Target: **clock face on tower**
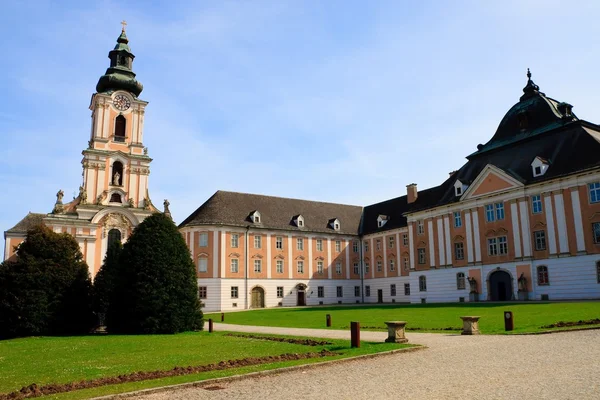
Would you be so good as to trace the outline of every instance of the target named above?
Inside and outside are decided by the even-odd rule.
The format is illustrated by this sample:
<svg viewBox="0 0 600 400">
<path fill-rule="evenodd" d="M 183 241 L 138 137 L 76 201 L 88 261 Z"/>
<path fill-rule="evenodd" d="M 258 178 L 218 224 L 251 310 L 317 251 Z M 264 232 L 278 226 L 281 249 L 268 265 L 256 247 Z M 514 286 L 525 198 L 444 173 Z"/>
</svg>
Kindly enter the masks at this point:
<svg viewBox="0 0 600 400">
<path fill-rule="evenodd" d="M 121 111 L 124 111 L 130 108 L 131 104 L 131 103 L 128 97 L 122 94 L 119 94 L 114 97 L 113 102 L 115 108 Z"/>
</svg>

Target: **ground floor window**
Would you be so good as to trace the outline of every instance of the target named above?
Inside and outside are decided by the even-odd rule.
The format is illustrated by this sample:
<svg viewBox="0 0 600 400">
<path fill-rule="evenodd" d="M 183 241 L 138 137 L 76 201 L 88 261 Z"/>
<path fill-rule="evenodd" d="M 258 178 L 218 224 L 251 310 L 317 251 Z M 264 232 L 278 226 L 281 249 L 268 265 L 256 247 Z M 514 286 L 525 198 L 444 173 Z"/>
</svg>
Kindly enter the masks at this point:
<svg viewBox="0 0 600 400">
<path fill-rule="evenodd" d="M 409 283 L 405 283 L 404 286 L 404 292 L 405 296 L 410 296 L 410 285 Z"/>
<path fill-rule="evenodd" d="M 593 233 L 594 243 L 600 243 L 600 223 L 593 223 Z"/>
<path fill-rule="evenodd" d="M 422 292 L 426 292 L 427 290 L 426 281 L 426 277 L 424 276 L 420 276 L 419 279 L 419 291 Z"/>
<path fill-rule="evenodd" d="M 457 273 L 456 277 L 457 281 L 457 290 L 461 290 L 465 289 L 465 274 L 461 272 L 462 273 Z"/>
<path fill-rule="evenodd" d="M 202 299 L 206 299 L 207 297 L 207 287 L 205 286 L 201 286 L 198 288 L 199 298 Z"/>
<path fill-rule="evenodd" d="M 231 289 L 231 298 L 238 298 L 238 286 L 232 286 Z"/>
<path fill-rule="evenodd" d="M 338 286 L 337 285 L 336 290 L 337 297 L 343 297 L 343 288 L 342 286 Z"/>
<path fill-rule="evenodd" d="M 538 285 L 549 285 L 549 280 L 548 267 L 546 266 L 538 266 L 537 269 L 538 281 Z"/>
<path fill-rule="evenodd" d="M 360 295 L 360 286 L 356 286 L 355 285 L 354 290 L 355 297 L 359 297 Z"/>
<path fill-rule="evenodd" d="M 395 284 L 391 284 L 390 287 L 390 294 L 392 297 L 396 296 L 396 286 Z"/>
<path fill-rule="evenodd" d="M 324 287 L 322 286 L 318 286 L 318 296 L 319 298 L 323 298 L 324 296 Z"/>
<path fill-rule="evenodd" d="M 368 286 L 365 286 L 365 295 L 366 297 L 370 297 L 370 286 L 366 285 Z"/>
<path fill-rule="evenodd" d="M 278 286 L 277 289 L 277 297 L 279 298 L 283 298 L 283 296 L 284 288 L 282 286 Z"/>
</svg>

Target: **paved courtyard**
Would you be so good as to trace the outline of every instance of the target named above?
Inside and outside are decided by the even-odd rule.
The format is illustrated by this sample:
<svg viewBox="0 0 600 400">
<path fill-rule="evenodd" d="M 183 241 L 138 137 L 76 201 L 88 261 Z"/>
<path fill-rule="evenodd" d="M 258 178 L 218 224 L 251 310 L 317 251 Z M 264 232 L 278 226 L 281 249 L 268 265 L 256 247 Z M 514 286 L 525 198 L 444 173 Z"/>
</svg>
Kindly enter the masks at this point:
<svg viewBox="0 0 600 400">
<path fill-rule="evenodd" d="M 547 399 L 600 399 L 600 329 L 544 335 L 494 336 L 468 336 L 437 334 L 407 333 L 410 342 L 429 346 L 427 350 L 389 355 L 297 371 L 218 384 L 225 389 L 212 391 L 201 388 L 183 389 L 135 397 L 148 400 L 177 399 L 359 399 L 463 399 L 467 398 L 488 399 L 507 399 L 524 398 Z M 215 323 L 215 330 L 273 333 L 336 338 L 349 338 L 349 333 L 344 331 L 239 326 Z M 384 340 L 387 334 L 379 332 L 361 332 L 363 340 Z"/>
</svg>

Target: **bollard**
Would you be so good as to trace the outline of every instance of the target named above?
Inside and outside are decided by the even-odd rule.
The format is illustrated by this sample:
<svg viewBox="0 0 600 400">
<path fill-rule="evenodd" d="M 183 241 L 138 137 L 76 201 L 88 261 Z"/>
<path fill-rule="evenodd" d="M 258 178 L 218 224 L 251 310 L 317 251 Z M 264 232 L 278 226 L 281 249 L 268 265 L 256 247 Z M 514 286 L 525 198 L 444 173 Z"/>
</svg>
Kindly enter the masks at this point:
<svg viewBox="0 0 600 400">
<path fill-rule="evenodd" d="M 224 322 L 224 318 L 225 314 L 223 313 L 221 313 L 221 322 Z"/>
<path fill-rule="evenodd" d="M 513 313 L 510 311 L 509 311 L 504 312 L 505 331 L 512 331 L 514 328 L 514 324 Z"/>
<path fill-rule="evenodd" d="M 327 327 L 331 327 L 331 318 L 330 314 L 327 314 L 326 317 L 326 325 Z"/>
<path fill-rule="evenodd" d="M 359 348 L 360 346 L 360 323 L 358 322 L 351 322 L 351 347 L 354 348 Z"/>
<path fill-rule="evenodd" d="M 209 333 L 212 333 L 213 331 L 213 320 L 211 319 L 208 320 L 209 324 Z"/>
</svg>

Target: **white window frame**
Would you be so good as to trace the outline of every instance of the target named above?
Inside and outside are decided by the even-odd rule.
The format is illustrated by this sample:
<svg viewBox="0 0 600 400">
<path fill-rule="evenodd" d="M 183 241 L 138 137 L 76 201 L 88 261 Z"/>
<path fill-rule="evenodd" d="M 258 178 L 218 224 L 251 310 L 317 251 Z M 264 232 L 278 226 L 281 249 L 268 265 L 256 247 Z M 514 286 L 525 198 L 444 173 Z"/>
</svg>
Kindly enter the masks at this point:
<svg viewBox="0 0 600 400">
<path fill-rule="evenodd" d="M 336 273 L 337 275 L 341 275 L 342 273 L 342 266 L 341 262 L 336 262 L 336 268 L 335 266 Z"/>
<path fill-rule="evenodd" d="M 460 272 L 456 274 L 457 286 L 457 290 L 464 290 L 466 287 L 465 278 L 465 274 L 461 272 Z"/>
<path fill-rule="evenodd" d="M 239 287 L 237 286 L 231 286 L 230 289 L 231 298 L 235 298 L 235 299 L 239 298 Z"/>
<path fill-rule="evenodd" d="M 276 260 L 276 273 L 281 274 L 285 273 L 284 272 L 284 261 L 280 259 L 278 260 Z"/>
<path fill-rule="evenodd" d="M 276 288 L 276 292 L 277 298 L 283 298 L 284 296 L 284 287 L 282 286 L 277 286 Z"/>
<path fill-rule="evenodd" d="M 418 257 L 418 264 L 426 264 L 426 249 L 424 248 L 419 248 L 417 249 Z"/>
<path fill-rule="evenodd" d="M 283 250 L 283 237 L 281 236 L 277 236 L 276 239 L 276 249 L 279 250 Z"/>
<path fill-rule="evenodd" d="M 377 272 L 382 272 L 382 262 L 381 260 L 377 260 L 376 263 L 377 268 Z"/>
<path fill-rule="evenodd" d="M 454 219 L 454 226 L 455 228 L 459 228 L 462 227 L 462 216 L 460 211 L 456 211 L 453 213 Z"/>
<path fill-rule="evenodd" d="M 422 275 L 420 276 L 419 277 L 419 291 L 422 292 L 426 292 L 427 290 L 427 285 L 426 276 Z"/>
<path fill-rule="evenodd" d="M 319 251 L 323 251 L 323 240 L 321 239 L 316 239 L 316 250 Z"/>
<path fill-rule="evenodd" d="M 304 249 L 304 239 L 302 238 L 297 238 L 297 250 L 299 251 L 303 251 Z"/>
<path fill-rule="evenodd" d="M 417 223 L 417 234 L 419 235 L 423 235 L 424 233 L 424 221 L 422 220 L 418 220 Z"/>
<path fill-rule="evenodd" d="M 543 229 L 538 231 L 534 231 L 533 233 L 534 237 L 534 247 L 536 251 L 541 251 L 546 250 L 547 246 L 546 241 L 546 233 Z"/>
<path fill-rule="evenodd" d="M 230 272 L 233 273 L 238 273 L 239 271 L 239 260 L 236 258 L 232 258 L 230 261 Z"/>
<path fill-rule="evenodd" d="M 393 258 L 390 258 L 390 271 L 395 271 L 395 262 Z"/>
<path fill-rule="evenodd" d="M 335 251 L 337 252 L 341 252 L 341 242 L 340 240 L 336 240 L 335 243 Z"/>
<path fill-rule="evenodd" d="M 208 233 L 200 233 L 199 238 L 199 247 L 208 247 Z"/>
<path fill-rule="evenodd" d="M 256 249 L 260 249 L 262 245 L 262 237 L 259 235 L 255 234 L 254 237 L 254 248 Z"/>
<path fill-rule="evenodd" d="M 355 240 L 353 242 L 353 251 L 354 253 L 358 253 L 359 249 L 359 242 Z"/>
<path fill-rule="evenodd" d="M 262 260 L 258 259 L 255 259 L 254 262 L 254 272 L 257 273 L 261 273 L 262 271 Z"/>
<path fill-rule="evenodd" d="M 408 246 L 409 242 L 408 234 L 403 234 L 403 244 L 404 246 Z"/>
<path fill-rule="evenodd" d="M 324 265 L 323 261 L 317 261 L 317 274 L 321 275 L 324 274 Z"/>
<path fill-rule="evenodd" d="M 298 260 L 297 263 L 297 273 L 302 274 L 304 273 L 304 261 L 300 260 Z"/>
<path fill-rule="evenodd" d="M 588 184 L 589 199 L 590 203 L 591 204 L 600 202 L 600 182 L 594 182 Z"/>
<path fill-rule="evenodd" d="M 208 258 L 204 256 L 202 256 L 198 258 L 198 272 L 201 273 L 206 273 L 208 270 Z"/>
<path fill-rule="evenodd" d="M 462 242 L 455 242 L 454 245 L 454 256 L 455 260 L 464 260 L 464 243 Z M 460 254 L 460 258 L 459 256 Z"/>
<path fill-rule="evenodd" d="M 532 214 L 539 214 L 543 212 L 543 205 L 541 197 L 541 195 L 533 195 L 531 196 L 532 210 Z"/>
<path fill-rule="evenodd" d="M 199 286 L 198 291 L 198 295 L 200 299 L 206 299 L 207 297 L 207 286 Z"/>
<path fill-rule="evenodd" d="M 230 241 L 232 249 L 233 248 L 238 248 L 239 246 L 239 234 L 232 233 L 231 236 L 231 241 Z"/>
<path fill-rule="evenodd" d="M 357 262 L 356 261 L 353 265 L 353 273 L 356 275 L 360 274 L 359 273 L 359 263 Z"/>
<path fill-rule="evenodd" d="M 394 236 L 389 236 L 388 239 L 388 247 L 389 249 L 393 249 L 395 245 L 395 240 Z"/>
</svg>

